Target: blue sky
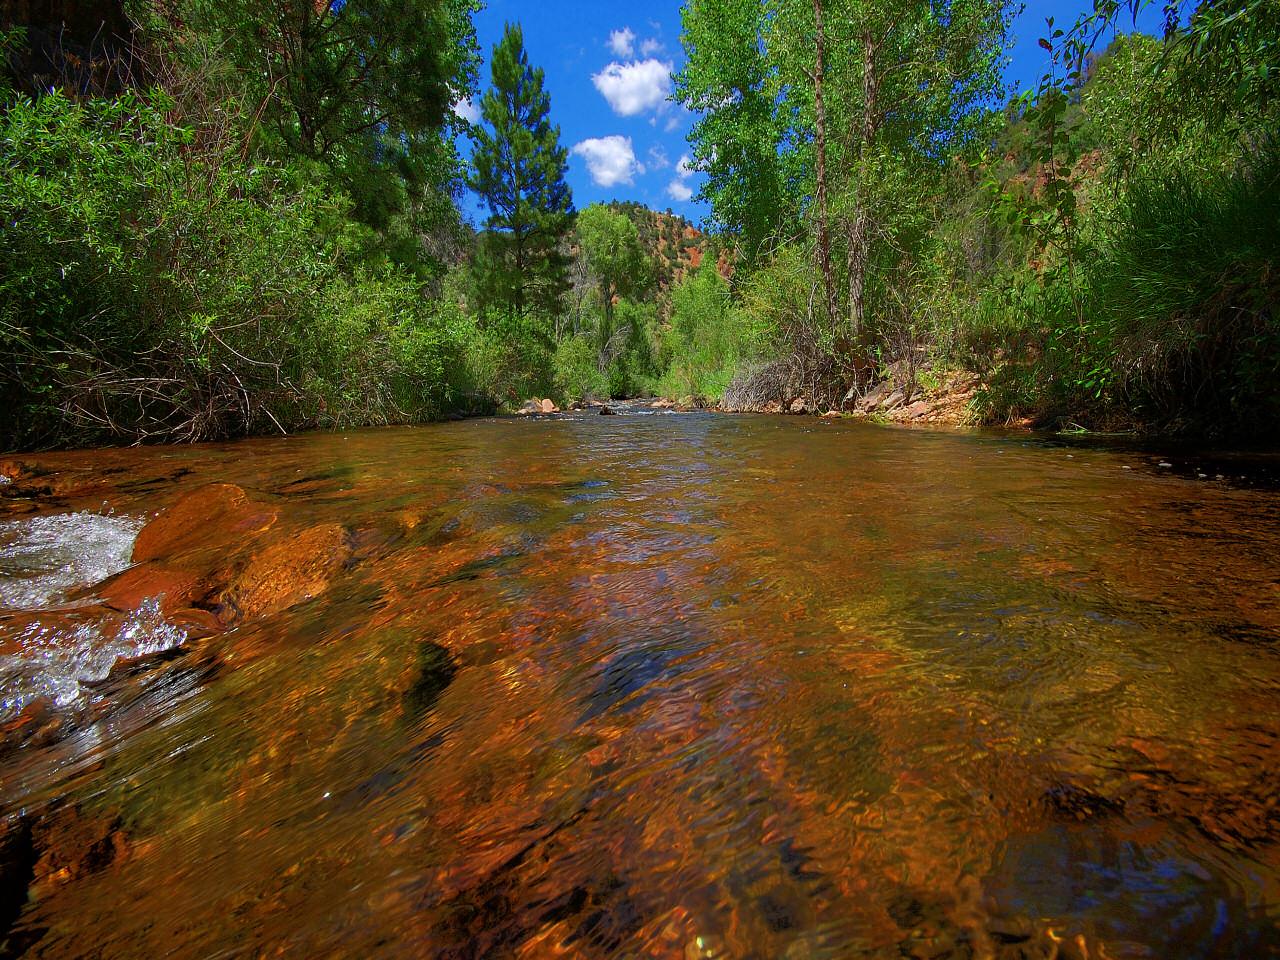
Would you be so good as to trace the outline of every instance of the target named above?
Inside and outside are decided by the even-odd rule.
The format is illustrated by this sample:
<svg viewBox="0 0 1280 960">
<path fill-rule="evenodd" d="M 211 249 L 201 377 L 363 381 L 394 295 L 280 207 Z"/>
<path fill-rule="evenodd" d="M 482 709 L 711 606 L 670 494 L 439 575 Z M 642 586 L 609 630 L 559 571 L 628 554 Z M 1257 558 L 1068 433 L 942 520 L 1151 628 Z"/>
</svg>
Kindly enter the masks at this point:
<svg viewBox="0 0 1280 960">
<path fill-rule="evenodd" d="M 545 70 L 554 123 L 561 127 L 561 142 L 571 151 L 568 178 L 577 208 L 609 200 L 635 200 L 656 209 L 671 209 L 698 223 L 706 210 L 688 197 L 697 193 L 699 178 L 679 165 L 690 149 L 686 139 L 693 118 L 681 107 L 666 100 L 671 89 L 668 72 L 681 66 L 679 0 L 641 2 L 587 3 L 580 0 L 490 0 L 474 21 L 485 61 L 480 70 L 482 90 L 489 84 L 488 58 L 508 21 L 521 23 L 531 62 Z M 1045 33 L 1045 17 L 1052 16 L 1061 24 L 1072 23 L 1081 11 L 1092 8 L 1091 0 L 1029 0 L 1014 25 L 1015 38 L 1005 82 L 1018 91 L 1035 85 L 1046 64 L 1047 55 L 1036 43 Z M 1159 30 L 1159 9 L 1149 11 L 1139 23 L 1142 29 Z M 479 225 L 485 216 L 471 197 L 463 207 Z"/>
</svg>

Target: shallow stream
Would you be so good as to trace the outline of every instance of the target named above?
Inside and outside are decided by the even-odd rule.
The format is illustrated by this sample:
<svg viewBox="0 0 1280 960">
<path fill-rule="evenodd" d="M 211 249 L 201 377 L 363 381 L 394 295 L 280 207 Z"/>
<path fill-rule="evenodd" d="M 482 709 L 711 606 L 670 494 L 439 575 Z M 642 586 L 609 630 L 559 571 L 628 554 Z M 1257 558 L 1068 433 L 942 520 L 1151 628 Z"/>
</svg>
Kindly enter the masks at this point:
<svg viewBox="0 0 1280 960">
<path fill-rule="evenodd" d="M 36 957 L 1087 957 L 1091 958 L 1280 956 L 1280 492 L 1144 454 L 997 435 L 917 432 L 805 419 L 658 413 L 498 420 L 210 445 L 33 456 L 0 500 L 0 819 L 0 922 L 11 925 L 2 954 Z M 158 558 L 120 572 L 142 524 L 214 483 L 222 506 L 145 547 Z"/>
</svg>

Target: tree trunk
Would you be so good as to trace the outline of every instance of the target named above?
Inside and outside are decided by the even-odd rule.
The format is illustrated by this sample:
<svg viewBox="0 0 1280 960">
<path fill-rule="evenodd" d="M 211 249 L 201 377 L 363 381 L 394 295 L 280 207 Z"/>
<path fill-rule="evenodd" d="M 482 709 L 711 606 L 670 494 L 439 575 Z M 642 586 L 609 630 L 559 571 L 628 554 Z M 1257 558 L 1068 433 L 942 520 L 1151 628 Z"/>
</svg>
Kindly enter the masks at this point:
<svg viewBox="0 0 1280 960">
<path fill-rule="evenodd" d="M 826 162 L 826 117 L 824 95 L 825 38 L 821 0 L 813 0 L 816 31 L 816 49 L 815 68 L 813 76 L 814 84 L 816 127 L 816 143 L 817 243 L 819 264 L 823 277 L 828 322 L 834 326 L 838 319 L 839 311 L 838 297 L 831 263 Z"/>
<path fill-rule="evenodd" d="M 861 336 L 865 321 L 865 299 L 866 277 L 869 260 L 871 227 L 867 183 L 867 155 L 879 128 L 878 94 L 879 80 L 876 61 L 878 46 L 869 30 L 864 28 L 861 39 L 863 50 L 863 107 L 858 140 L 859 168 L 854 197 L 854 214 L 849 227 L 847 256 L 851 332 L 855 339 Z"/>
</svg>

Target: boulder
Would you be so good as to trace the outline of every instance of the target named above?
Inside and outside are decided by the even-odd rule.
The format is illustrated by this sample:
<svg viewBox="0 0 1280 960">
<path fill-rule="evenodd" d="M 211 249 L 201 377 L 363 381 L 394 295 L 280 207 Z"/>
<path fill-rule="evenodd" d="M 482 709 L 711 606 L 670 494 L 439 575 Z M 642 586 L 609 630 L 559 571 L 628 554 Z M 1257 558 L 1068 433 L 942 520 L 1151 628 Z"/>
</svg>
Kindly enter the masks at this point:
<svg viewBox="0 0 1280 960">
<path fill-rule="evenodd" d="M 127 613 L 138 608 L 144 600 L 159 597 L 161 614 L 167 618 L 177 611 L 189 608 L 209 595 L 216 585 L 212 570 L 202 570 L 157 560 L 150 560 L 135 565 L 91 590 L 101 597 L 106 606 L 121 613 Z"/>
<path fill-rule="evenodd" d="M 809 410 L 807 399 L 802 396 L 793 400 L 789 405 L 788 412 L 792 414 L 807 414 Z"/>
<path fill-rule="evenodd" d="M 132 560 L 136 564 L 202 549 L 238 544 L 248 535 L 262 532 L 271 527 L 278 517 L 274 507 L 251 502 L 242 488 L 231 484 L 213 484 L 198 489 L 184 496 L 163 511 L 142 529 L 134 545 Z"/>
<path fill-rule="evenodd" d="M 616 415 L 616 411 L 611 408 L 607 406 L 601 406 L 599 409 L 599 415 Z"/>
<path fill-rule="evenodd" d="M 842 417 L 842 413 L 838 410 L 832 409 L 825 412 L 821 415 L 821 419 L 838 419 Z"/>
<path fill-rule="evenodd" d="M 559 409 L 551 399 L 542 399 L 540 402 L 540 407 L 541 413 L 545 414 L 558 413 Z"/>
<path fill-rule="evenodd" d="M 932 410 L 931 404 L 925 400 L 919 400 L 912 403 L 901 410 L 899 415 L 906 419 L 919 419 L 928 415 Z"/>
<path fill-rule="evenodd" d="M 894 392 L 892 382 L 887 380 L 877 385 L 861 398 L 857 403 L 857 409 L 865 413 L 874 411 Z"/>
<path fill-rule="evenodd" d="M 336 524 L 322 524 L 276 541 L 251 557 L 221 594 L 221 600 L 244 618 L 273 613 L 322 594 L 350 556 L 351 550 L 344 529 Z"/>
</svg>

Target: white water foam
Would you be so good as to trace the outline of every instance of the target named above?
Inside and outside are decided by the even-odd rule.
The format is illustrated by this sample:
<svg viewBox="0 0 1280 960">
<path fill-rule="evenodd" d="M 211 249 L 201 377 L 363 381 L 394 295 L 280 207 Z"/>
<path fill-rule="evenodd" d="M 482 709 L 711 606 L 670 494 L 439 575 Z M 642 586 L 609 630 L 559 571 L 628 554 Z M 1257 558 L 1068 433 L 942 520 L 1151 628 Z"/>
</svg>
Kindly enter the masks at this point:
<svg viewBox="0 0 1280 960">
<path fill-rule="evenodd" d="M 186 642 L 186 631 L 163 620 L 158 597 L 145 600 L 111 635 L 105 634 L 99 624 L 85 623 L 68 630 L 32 623 L 17 638 L 20 652 L 0 657 L 0 717 L 16 715 L 34 700 L 44 699 L 60 709 L 83 705 L 87 698 L 86 684 L 105 679 L 118 660 L 135 658 L 172 649 Z"/>
<path fill-rule="evenodd" d="M 71 591 L 97 583 L 129 567 L 134 542 L 143 523 L 142 519 L 89 513 L 72 513 L 28 518 L 0 523 L 0 608 L 34 610 L 63 601 Z"/>
</svg>

